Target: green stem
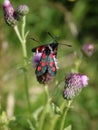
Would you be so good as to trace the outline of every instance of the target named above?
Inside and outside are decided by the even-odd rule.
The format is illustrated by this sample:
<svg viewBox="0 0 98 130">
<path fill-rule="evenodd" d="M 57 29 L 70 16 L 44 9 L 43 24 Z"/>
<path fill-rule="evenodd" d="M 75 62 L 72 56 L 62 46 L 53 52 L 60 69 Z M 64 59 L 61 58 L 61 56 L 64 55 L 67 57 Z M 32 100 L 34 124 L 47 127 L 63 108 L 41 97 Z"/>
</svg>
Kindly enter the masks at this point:
<svg viewBox="0 0 98 130">
<path fill-rule="evenodd" d="M 27 100 L 28 108 L 29 112 L 31 112 L 31 106 L 29 96 L 29 92 L 28 83 L 28 79 L 27 74 L 28 76 L 28 70 L 26 69 L 24 69 L 24 77 L 25 87 L 25 91 Z"/>
<path fill-rule="evenodd" d="M 23 56 L 26 63 L 24 64 L 27 64 L 27 54 L 26 43 L 25 32 L 26 20 L 26 16 L 23 16 L 22 31 L 21 33 L 22 35 L 22 44 Z"/>
<path fill-rule="evenodd" d="M 18 38 L 21 44 L 22 44 L 22 40 L 21 36 L 19 32 L 19 30 L 17 26 L 14 26 L 14 31 L 15 31 Z"/>
<path fill-rule="evenodd" d="M 52 123 L 50 127 L 50 130 L 54 130 L 55 128 L 56 122 L 59 120 L 60 116 L 58 115 L 54 115 Z M 62 111 L 65 106 L 65 103 L 64 101 L 60 107 L 60 111 L 61 109 Z"/>
<path fill-rule="evenodd" d="M 29 96 L 28 80 L 28 67 L 27 54 L 26 43 L 25 30 L 26 21 L 26 17 L 24 15 L 23 19 L 22 28 L 21 36 L 19 30 L 17 26 L 14 27 L 14 29 L 19 40 L 21 44 L 22 50 L 24 61 L 24 68 L 23 66 L 24 70 L 23 68 L 24 75 L 24 78 L 25 90 L 27 102 L 29 111 L 31 111 L 31 108 Z"/>
<path fill-rule="evenodd" d="M 47 100 L 42 113 L 39 123 L 39 127 L 38 130 L 43 130 L 43 126 L 45 121 L 46 112 L 48 108 L 49 104 L 49 96 L 48 85 L 45 85 L 45 92 Z"/>
<path fill-rule="evenodd" d="M 22 29 L 22 38 L 25 39 L 25 32 L 26 20 L 26 16 L 23 16 L 23 20 Z"/>
<path fill-rule="evenodd" d="M 63 116 L 61 122 L 60 130 L 64 130 L 64 126 L 65 120 L 67 113 L 70 108 L 72 101 L 73 100 L 69 100 L 68 102 L 67 109 L 66 107 L 64 114 L 63 112 Z"/>
<path fill-rule="evenodd" d="M 49 94 L 48 85 L 45 85 L 45 90 L 47 101 L 48 103 L 49 99 Z"/>
</svg>

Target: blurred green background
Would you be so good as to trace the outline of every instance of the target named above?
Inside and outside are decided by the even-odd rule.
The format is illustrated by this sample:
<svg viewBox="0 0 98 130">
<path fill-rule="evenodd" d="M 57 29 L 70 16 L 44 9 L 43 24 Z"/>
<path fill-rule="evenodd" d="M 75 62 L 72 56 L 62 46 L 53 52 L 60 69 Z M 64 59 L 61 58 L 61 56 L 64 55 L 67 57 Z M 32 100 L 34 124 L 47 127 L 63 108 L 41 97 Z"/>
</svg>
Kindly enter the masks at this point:
<svg viewBox="0 0 98 130">
<path fill-rule="evenodd" d="M 97 75 L 98 71 L 98 45 L 97 47 L 98 39 L 98 0 L 35 0 L 16 0 L 18 1 L 11 0 L 14 7 L 16 9 L 18 5 L 23 4 L 28 4 L 30 11 L 27 17 L 26 29 L 29 30 L 29 35 L 27 38 L 27 47 L 29 62 L 30 62 L 29 67 L 29 86 L 30 98 L 32 105 L 32 117 L 31 122 L 32 126 L 36 126 L 40 117 L 38 114 L 45 102 L 45 96 L 43 88 L 44 86 L 39 84 L 36 79 L 34 69 L 32 66 L 32 57 L 33 55 L 31 51 L 32 48 L 37 46 L 39 44 L 30 40 L 29 37 L 31 36 L 39 40 L 43 44 L 49 43 L 53 40 L 48 36 L 47 31 L 51 32 L 54 36 L 58 36 L 58 42 L 62 43 L 71 44 L 72 48 L 65 47 L 59 45 L 58 54 L 58 63 L 59 69 L 55 79 L 49 85 L 50 91 L 52 94 L 54 102 L 59 106 L 61 105 L 61 101 L 65 102 L 62 96 L 61 91 L 64 86 L 64 82 L 65 74 L 69 73 L 74 69 L 77 62 L 81 62 L 79 68 L 79 72 L 86 74 L 89 78 L 89 83 L 88 87 L 84 88 L 80 95 L 76 97 L 73 103 L 74 108 L 69 111 L 65 123 L 65 127 L 72 123 L 72 130 L 98 130 L 98 79 Z M 20 130 L 34 130 L 30 128 L 30 123 L 28 120 L 27 104 L 25 99 L 23 75 L 21 68 L 23 60 L 22 61 L 21 49 L 20 44 L 15 34 L 14 30 L 5 23 L 2 8 L 3 0 L 1 0 L 0 5 L 1 9 L 0 10 L 0 93 L 1 111 L 5 111 L 8 115 L 8 117 L 15 117 L 15 120 L 12 120 L 9 124 L 9 129 L 13 130 L 17 130 L 17 128 Z M 95 51 L 92 57 L 88 57 L 82 54 L 82 45 L 86 43 L 92 43 L 95 47 Z M 49 130 L 50 123 L 54 120 L 53 118 L 58 115 L 53 116 L 47 115 L 45 126 L 44 130 Z M 54 130 L 59 130 L 59 119 Z M 57 86 L 58 90 L 55 89 Z"/>
</svg>

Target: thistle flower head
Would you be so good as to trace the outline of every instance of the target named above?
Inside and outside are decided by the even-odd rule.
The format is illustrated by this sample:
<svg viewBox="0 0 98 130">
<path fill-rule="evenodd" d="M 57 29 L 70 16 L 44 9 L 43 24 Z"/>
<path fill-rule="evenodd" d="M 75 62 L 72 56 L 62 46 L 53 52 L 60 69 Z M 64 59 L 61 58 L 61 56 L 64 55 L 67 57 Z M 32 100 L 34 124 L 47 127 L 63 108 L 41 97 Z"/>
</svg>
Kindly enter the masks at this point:
<svg viewBox="0 0 98 130">
<path fill-rule="evenodd" d="M 93 44 L 89 43 L 85 44 L 84 44 L 82 48 L 82 50 L 84 54 L 90 57 L 93 55 L 95 48 Z"/>
<path fill-rule="evenodd" d="M 83 88 L 84 87 L 87 85 L 88 85 L 88 77 L 85 75 L 78 73 L 72 73 L 68 75 L 65 79 L 65 84 L 64 93 L 63 94 L 64 98 L 69 99 L 70 99 L 79 94 Z"/>
<path fill-rule="evenodd" d="M 70 88 L 66 88 L 65 90 L 64 88 L 63 95 L 64 99 L 70 100 L 71 99 L 75 97 L 75 91 L 74 90 Z"/>
<path fill-rule="evenodd" d="M 5 7 L 11 5 L 10 1 L 8 0 L 4 0 L 4 2 L 3 6 Z"/>
<path fill-rule="evenodd" d="M 87 85 L 88 85 L 88 77 L 85 75 L 81 75 L 81 80 L 84 87 Z"/>
<path fill-rule="evenodd" d="M 6 23 L 11 26 L 15 26 L 17 23 L 18 18 L 17 14 L 14 9 L 12 5 L 9 0 L 4 0 L 3 6 L 4 16 Z"/>
<path fill-rule="evenodd" d="M 24 16 L 24 15 L 28 14 L 29 10 L 29 9 L 27 5 L 19 5 L 17 9 L 17 13 L 20 15 Z"/>
<path fill-rule="evenodd" d="M 85 75 L 78 73 L 72 73 L 68 75 L 65 79 L 65 89 L 66 87 L 73 88 L 77 87 L 81 89 L 83 87 L 88 84 L 87 80 L 88 82 L 88 77 Z"/>
<path fill-rule="evenodd" d="M 43 53 L 35 53 L 33 59 L 34 67 L 36 68 L 41 58 L 42 54 Z"/>
</svg>

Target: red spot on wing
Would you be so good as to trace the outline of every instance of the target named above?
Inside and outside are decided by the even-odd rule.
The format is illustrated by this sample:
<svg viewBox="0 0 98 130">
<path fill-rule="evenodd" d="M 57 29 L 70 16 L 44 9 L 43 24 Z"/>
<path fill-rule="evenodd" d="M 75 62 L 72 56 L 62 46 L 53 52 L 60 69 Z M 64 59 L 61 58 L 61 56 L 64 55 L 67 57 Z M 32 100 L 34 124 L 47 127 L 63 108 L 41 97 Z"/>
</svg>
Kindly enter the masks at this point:
<svg viewBox="0 0 98 130">
<path fill-rule="evenodd" d="M 50 58 L 53 58 L 53 54 L 50 54 Z"/>
<path fill-rule="evenodd" d="M 37 67 L 37 71 L 41 71 L 42 68 L 39 66 Z"/>
<path fill-rule="evenodd" d="M 52 67 L 52 71 L 56 71 L 56 68 L 54 67 Z"/>
<path fill-rule="evenodd" d="M 42 54 L 42 58 L 46 58 L 46 54 Z"/>
<path fill-rule="evenodd" d="M 51 68 L 53 66 L 54 62 L 50 62 L 49 66 L 50 65 Z"/>
<path fill-rule="evenodd" d="M 41 65 L 44 66 L 47 64 L 44 62 L 40 62 Z"/>
<path fill-rule="evenodd" d="M 43 52 L 45 50 L 45 46 L 40 46 L 38 47 L 37 48 L 38 53 L 39 52 Z"/>
</svg>

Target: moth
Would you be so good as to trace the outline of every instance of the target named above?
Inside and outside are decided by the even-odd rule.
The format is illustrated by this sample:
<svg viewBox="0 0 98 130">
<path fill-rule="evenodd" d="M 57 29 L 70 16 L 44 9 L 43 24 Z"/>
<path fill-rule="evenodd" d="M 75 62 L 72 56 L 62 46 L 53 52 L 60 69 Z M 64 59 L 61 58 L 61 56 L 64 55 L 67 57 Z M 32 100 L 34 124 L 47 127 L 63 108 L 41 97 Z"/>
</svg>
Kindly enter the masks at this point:
<svg viewBox="0 0 98 130">
<path fill-rule="evenodd" d="M 49 83 L 55 76 L 57 72 L 58 67 L 57 64 L 57 52 L 59 43 L 55 40 L 51 43 L 40 46 L 38 46 L 32 49 L 32 51 L 34 54 L 34 60 L 33 58 L 35 68 L 35 72 L 38 82 L 44 84 Z M 49 32 L 49 34 L 53 39 L 53 37 Z M 32 39 L 36 41 L 35 39 L 31 38 Z"/>
<path fill-rule="evenodd" d="M 55 76 L 57 72 L 58 67 L 57 66 L 57 58 L 56 60 L 57 55 L 58 43 L 51 43 L 47 45 L 39 46 L 37 47 L 32 49 L 32 52 L 36 53 L 34 54 L 35 64 L 36 69 L 35 72 L 37 79 L 39 82 L 39 83 L 43 83 L 44 84 L 50 82 Z M 37 63 L 36 61 L 37 59 Z"/>
</svg>

